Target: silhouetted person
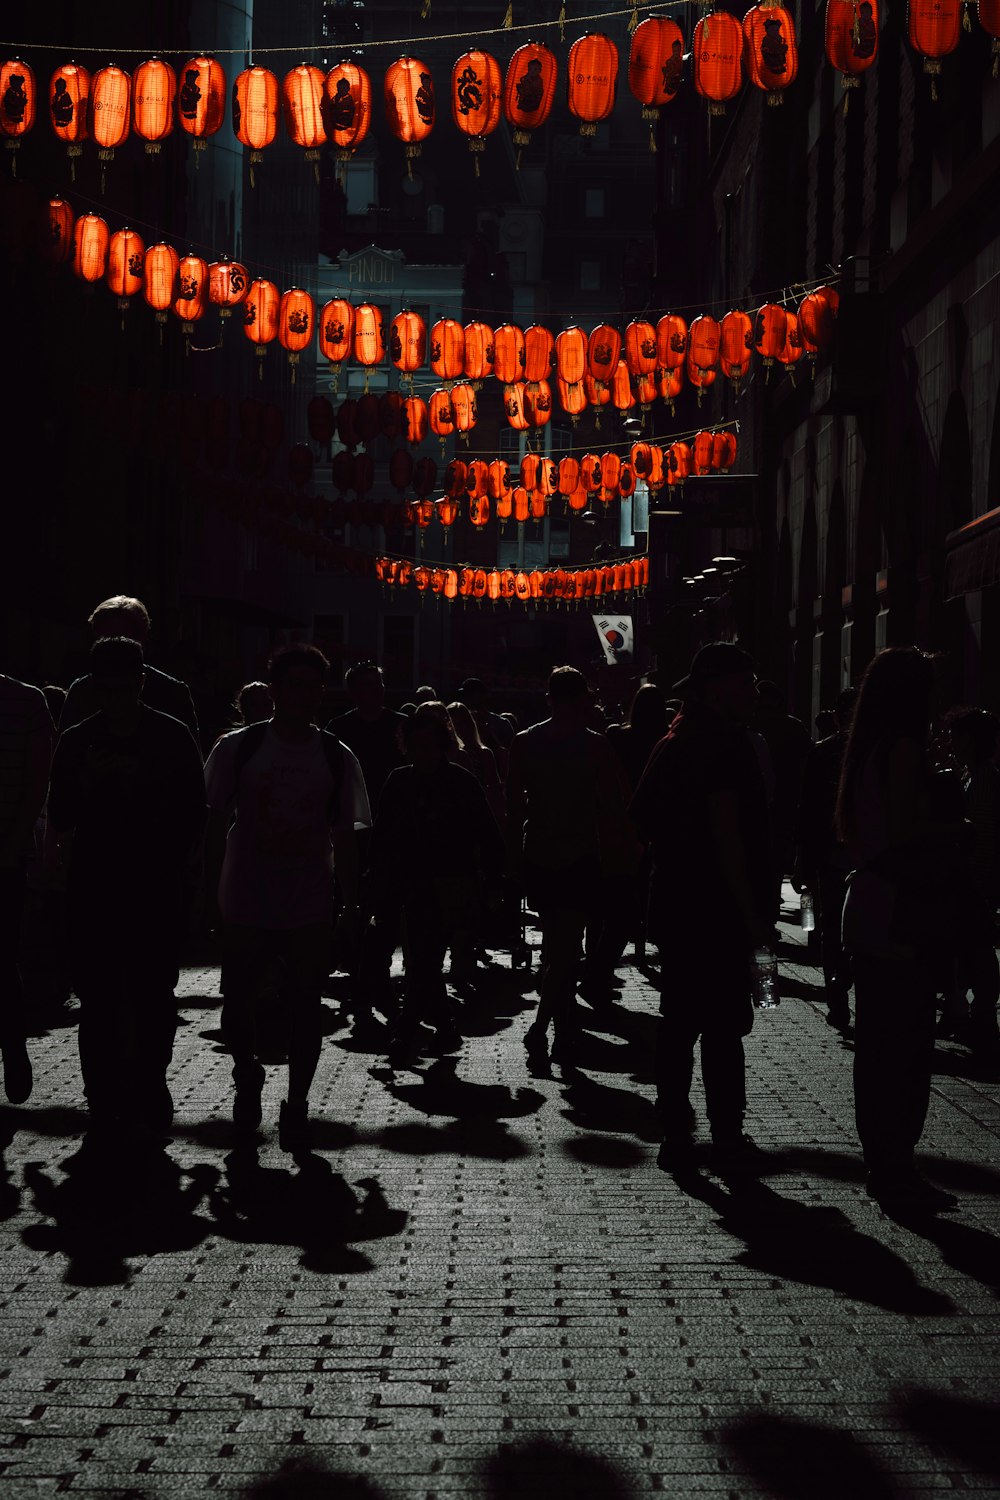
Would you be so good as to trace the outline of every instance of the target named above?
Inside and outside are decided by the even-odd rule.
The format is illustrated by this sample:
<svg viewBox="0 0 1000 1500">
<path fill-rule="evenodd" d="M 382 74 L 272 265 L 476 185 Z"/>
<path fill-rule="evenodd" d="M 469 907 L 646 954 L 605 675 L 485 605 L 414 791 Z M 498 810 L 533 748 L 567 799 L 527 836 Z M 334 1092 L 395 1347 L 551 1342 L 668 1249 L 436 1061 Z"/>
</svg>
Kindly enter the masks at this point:
<svg viewBox="0 0 1000 1500">
<path fill-rule="evenodd" d="M 32 1070 L 25 1043 L 24 995 L 18 962 L 28 860 L 32 850 L 35 826 L 45 800 L 54 728 L 43 692 L 0 673 L 0 1048 L 3 1060 L 5 1092 L 10 1103 L 23 1103 L 32 1091 Z"/>
<path fill-rule="evenodd" d="M 771 829 L 773 868 L 772 922 L 776 920 L 780 909 L 783 877 L 792 870 L 803 770 L 812 742 L 805 724 L 785 710 L 778 687 L 768 679 L 757 683 L 757 699 L 750 726 L 764 739 L 769 753 L 774 780 L 771 807 Z"/>
<path fill-rule="evenodd" d="M 291 644 L 272 653 L 267 672 L 274 708 L 271 720 L 223 736 L 212 750 L 205 768 L 208 803 L 217 819 L 231 820 L 219 884 L 219 905 L 223 921 L 223 1035 L 233 1057 L 234 1123 L 241 1132 L 254 1133 L 260 1123 L 264 1071 L 255 1054 L 255 1003 L 266 975 L 276 970 L 288 1029 L 288 1095 L 281 1107 L 279 1140 L 285 1150 L 296 1151 L 308 1146 L 308 1096 L 321 1049 L 321 991 L 328 972 L 336 877 L 343 903 L 345 927 L 358 920 L 358 878 L 356 830 L 369 826 L 370 814 L 361 769 L 352 751 L 314 724 L 322 705 L 328 663 L 317 647 Z"/>
<path fill-rule="evenodd" d="M 524 1037 L 530 1063 L 543 1068 L 548 1061 L 548 1026 L 554 1026 L 553 1060 L 572 1065 L 578 1028 L 574 1005 L 585 925 L 601 900 L 605 871 L 615 868 L 622 849 L 633 842 L 627 824 L 621 776 L 605 737 L 585 727 L 591 694 L 585 677 L 571 666 L 556 667 L 549 677 L 547 695 L 550 717 L 515 736 L 511 744 L 507 788 L 509 865 L 520 877 L 531 909 L 538 912 L 543 940 L 538 1015 Z"/>
<path fill-rule="evenodd" d="M 132 639 L 144 649 L 150 628 L 150 618 L 144 604 L 136 598 L 120 595 L 105 600 L 95 608 L 88 620 L 96 640 L 112 637 Z M 186 723 L 197 743 L 199 739 L 198 723 L 190 692 L 187 685 L 144 662 L 142 700 L 148 707 Z M 58 725 L 60 733 L 96 712 L 100 706 L 88 673 L 71 683 Z"/>
<path fill-rule="evenodd" d="M 647 766 L 629 809 L 641 839 L 653 847 L 649 923 L 661 955 L 661 1024 L 657 1058 L 658 1106 L 664 1132 L 658 1163 L 666 1170 L 682 1170 L 693 1161 L 693 1122 L 689 1097 L 695 1045 L 699 1039 L 706 1106 L 713 1143 L 713 1164 L 724 1173 L 753 1165 L 755 1147 L 743 1129 L 746 1105 L 744 1039 L 753 1026 L 751 964 L 753 952 L 770 944 L 769 881 L 771 866 L 767 805 L 759 764 L 746 727 L 756 701 L 753 661 L 745 651 L 730 642 L 713 642 L 696 652 L 688 676 L 674 687 L 683 703 Z"/>
<path fill-rule="evenodd" d="M 401 914 L 406 975 L 403 1006 L 390 1043 L 389 1062 L 402 1067 L 418 1052 L 420 1023 L 428 1022 L 437 1028 L 439 1045 L 448 1050 L 460 1040 L 443 975 L 444 957 L 451 946 L 453 967 L 456 947 L 480 917 L 488 886 L 500 884 L 504 851 L 502 838 L 483 791 L 473 773 L 447 759 L 451 740 L 443 721 L 421 710 L 406 722 L 403 733 L 409 763 L 393 772 L 384 786 L 374 826 L 371 849 L 371 874 L 378 905 Z"/>
<path fill-rule="evenodd" d="M 829 1024 L 843 1031 L 850 1023 L 849 993 L 850 977 L 841 939 L 841 919 L 850 865 L 848 853 L 837 838 L 835 827 L 836 804 L 842 764 L 858 689 L 848 687 L 839 695 L 835 712 L 836 730 L 811 747 L 805 761 L 799 812 L 797 866 L 798 880 L 813 893 L 820 942 Z"/>
<path fill-rule="evenodd" d="M 143 660 L 139 643 L 126 638 L 101 638 L 91 647 L 89 680 L 98 712 L 62 733 L 54 755 L 47 818 L 61 858 L 68 860 L 67 911 L 71 972 L 81 1007 L 79 1030 L 80 1063 L 92 1124 L 110 1130 L 138 1121 L 157 1131 L 168 1129 L 174 1109 L 166 1082 L 175 1031 L 179 947 L 189 919 L 194 869 L 206 817 L 201 757 L 188 726 L 141 703 Z"/>
<path fill-rule="evenodd" d="M 915 1169 L 914 1151 L 923 1129 L 930 1093 L 936 1002 L 935 971 L 956 937 L 957 906 L 952 899 L 960 861 L 962 826 L 953 816 L 938 816 L 928 748 L 934 681 L 933 661 L 916 648 L 890 648 L 879 653 L 867 668 L 859 692 L 843 764 L 837 808 L 837 835 L 847 844 L 853 869 L 844 912 L 843 941 L 851 956 L 855 989 L 854 1114 L 868 1172 L 867 1192 L 888 1208 L 932 1212 L 954 1206 L 955 1198 L 928 1183 Z"/>
</svg>

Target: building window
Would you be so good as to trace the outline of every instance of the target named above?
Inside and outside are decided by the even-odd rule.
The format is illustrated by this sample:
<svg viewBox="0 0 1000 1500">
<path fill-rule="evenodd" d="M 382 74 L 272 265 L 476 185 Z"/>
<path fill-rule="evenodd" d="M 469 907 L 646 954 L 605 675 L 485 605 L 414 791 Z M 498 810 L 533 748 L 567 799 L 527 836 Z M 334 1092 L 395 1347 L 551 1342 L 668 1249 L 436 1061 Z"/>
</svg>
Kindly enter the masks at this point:
<svg viewBox="0 0 1000 1500">
<path fill-rule="evenodd" d="M 605 214 L 605 190 L 600 187 L 587 187 L 585 191 L 585 202 L 584 209 L 585 217 L 591 219 L 602 219 Z"/>
<path fill-rule="evenodd" d="M 375 163 L 373 159 L 355 159 L 347 162 L 346 177 L 346 210 L 349 215 L 363 215 L 368 213 L 371 208 L 377 206 L 378 200 Z"/>
<path fill-rule="evenodd" d="M 596 260 L 581 260 L 580 265 L 580 289 L 584 291 L 599 291 L 601 287 L 601 263 Z"/>
</svg>

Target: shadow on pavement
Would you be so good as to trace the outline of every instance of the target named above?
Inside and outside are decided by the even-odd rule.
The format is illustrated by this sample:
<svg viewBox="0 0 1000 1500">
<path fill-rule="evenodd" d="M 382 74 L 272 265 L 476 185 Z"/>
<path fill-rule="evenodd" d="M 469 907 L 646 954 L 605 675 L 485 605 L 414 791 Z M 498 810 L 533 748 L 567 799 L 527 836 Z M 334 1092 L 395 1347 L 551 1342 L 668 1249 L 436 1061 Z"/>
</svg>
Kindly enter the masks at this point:
<svg viewBox="0 0 1000 1500">
<path fill-rule="evenodd" d="M 721 1229 L 743 1241 L 747 1248 L 736 1257 L 739 1263 L 800 1284 L 825 1287 L 886 1310 L 909 1314 L 947 1316 L 956 1311 L 949 1297 L 922 1286 L 907 1263 L 886 1246 L 859 1231 L 841 1211 L 834 1206 L 805 1204 L 782 1196 L 759 1181 L 733 1182 L 728 1189 L 698 1173 L 676 1178 L 681 1189 L 717 1211 Z"/>
<path fill-rule="evenodd" d="M 63 1280 L 72 1285 L 90 1286 L 123 1284 L 129 1281 L 128 1257 L 192 1250 L 213 1229 L 210 1220 L 196 1212 L 218 1182 L 218 1169 L 204 1163 L 184 1170 L 169 1156 L 159 1141 L 134 1142 L 90 1136 L 62 1164 L 65 1175 L 61 1182 L 47 1175 L 38 1161 L 25 1164 L 24 1181 L 31 1194 L 34 1211 L 53 1222 L 26 1226 L 21 1236 L 31 1249 L 59 1253 L 69 1261 Z"/>
<path fill-rule="evenodd" d="M 565 1075 L 562 1090 L 565 1107 L 560 1113 L 573 1124 L 586 1131 L 605 1131 L 616 1134 L 631 1134 L 646 1142 L 658 1142 L 663 1134 L 653 1102 L 632 1089 L 613 1087 L 590 1078 L 575 1069 Z M 581 1058 L 582 1066 L 590 1066 Z"/>
<path fill-rule="evenodd" d="M 494 1119 L 455 1119 L 442 1126 L 419 1122 L 386 1127 L 365 1138 L 372 1143 L 398 1154 L 428 1156 L 447 1154 L 462 1155 L 484 1160 L 513 1161 L 532 1154 L 532 1147 L 520 1137 L 511 1133 L 503 1121 Z"/>
<path fill-rule="evenodd" d="M 1000 1195 L 1000 1170 L 984 1163 L 958 1159 L 921 1152 L 917 1150 L 917 1166 L 935 1182 L 955 1193 L 965 1192 Z M 817 1147 L 786 1147 L 781 1154 L 790 1166 L 816 1176 L 859 1183 L 865 1179 L 865 1169 L 860 1152 L 843 1152 Z"/>
<path fill-rule="evenodd" d="M 422 1070 L 413 1069 L 419 1082 L 400 1081 L 394 1069 L 376 1067 L 369 1070 L 371 1076 L 381 1083 L 391 1096 L 428 1115 L 444 1115 L 463 1121 L 494 1121 L 504 1118 L 522 1118 L 537 1112 L 546 1101 L 546 1096 L 530 1087 L 512 1089 L 506 1084 L 484 1084 L 458 1077 L 458 1060 L 452 1056 L 442 1056 Z"/>
<path fill-rule="evenodd" d="M 632 1141 L 597 1134 L 586 1134 L 573 1137 L 561 1143 L 561 1149 L 572 1159 L 584 1165 L 622 1170 L 637 1166 L 646 1159 L 646 1153 Z"/>
<path fill-rule="evenodd" d="M 1000 1238 L 990 1232 L 971 1225 L 926 1214 L 903 1214 L 885 1210 L 894 1221 L 937 1246 L 945 1263 L 995 1291 L 1000 1291 Z"/>
<path fill-rule="evenodd" d="M 722 1443 L 751 1471 L 764 1494 L 784 1500 L 842 1500 L 852 1496 L 870 1500 L 893 1500 L 901 1495 L 887 1475 L 848 1432 L 778 1416 L 758 1415 L 734 1422 L 721 1430 Z"/>
<path fill-rule="evenodd" d="M 276 1473 L 239 1492 L 240 1500 L 380 1500 L 384 1493 L 363 1478 L 333 1471 L 321 1466 L 290 1460 L 282 1464 Z"/>
<path fill-rule="evenodd" d="M 897 1402 L 898 1412 L 921 1439 L 937 1450 L 987 1474 L 1000 1478 L 1000 1447 L 997 1442 L 997 1404 L 974 1401 L 955 1395 L 911 1389 L 902 1393 Z"/>
<path fill-rule="evenodd" d="M 10 1219 L 18 1213 L 20 1205 L 20 1190 L 10 1177 L 6 1162 L 2 1155 L 11 1144 L 17 1129 L 16 1122 L 10 1111 L 5 1110 L 0 1113 L 0 1184 L 0 1221 Z"/>
</svg>

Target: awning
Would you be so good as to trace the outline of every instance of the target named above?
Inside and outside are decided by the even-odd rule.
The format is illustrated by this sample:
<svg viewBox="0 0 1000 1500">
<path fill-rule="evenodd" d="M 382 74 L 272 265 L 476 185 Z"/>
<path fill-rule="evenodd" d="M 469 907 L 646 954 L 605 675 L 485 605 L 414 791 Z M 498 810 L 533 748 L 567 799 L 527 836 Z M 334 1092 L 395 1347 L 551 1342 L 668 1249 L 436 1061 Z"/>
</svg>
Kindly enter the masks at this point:
<svg viewBox="0 0 1000 1500">
<path fill-rule="evenodd" d="M 948 535 L 946 542 L 945 581 L 945 598 L 952 599 L 1000 583 L 1000 507 L 988 512 Z"/>
</svg>

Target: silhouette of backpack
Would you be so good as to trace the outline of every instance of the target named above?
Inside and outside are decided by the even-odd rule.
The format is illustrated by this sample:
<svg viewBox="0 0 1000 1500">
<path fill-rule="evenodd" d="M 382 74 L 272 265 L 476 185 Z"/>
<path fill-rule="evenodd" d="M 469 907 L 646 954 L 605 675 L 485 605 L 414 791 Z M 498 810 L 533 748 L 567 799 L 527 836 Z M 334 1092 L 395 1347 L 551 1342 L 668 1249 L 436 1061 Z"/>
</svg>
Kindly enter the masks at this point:
<svg viewBox="0 0 1000 1500">
<path fill-rule="evenodd" d="M 340 795 L 344 769 L 343 745 L 337 736 L 325 730 L 320 730 L 320 741 L 333 781 L 329 804 L 328 818 L 331 824 L 339 820 Z M 270 721 L 266 720 L 248 726 L 241 734 L 236 748 L 233 765 L 234 803 L 238 803 L 242 770 L 261 747 Z"/>
</svg>

